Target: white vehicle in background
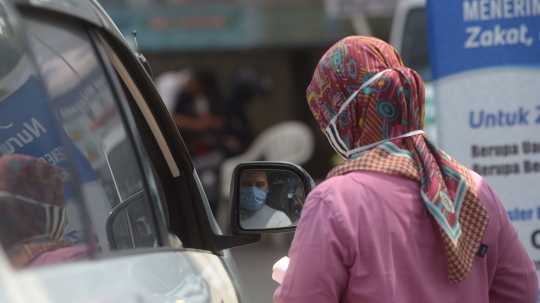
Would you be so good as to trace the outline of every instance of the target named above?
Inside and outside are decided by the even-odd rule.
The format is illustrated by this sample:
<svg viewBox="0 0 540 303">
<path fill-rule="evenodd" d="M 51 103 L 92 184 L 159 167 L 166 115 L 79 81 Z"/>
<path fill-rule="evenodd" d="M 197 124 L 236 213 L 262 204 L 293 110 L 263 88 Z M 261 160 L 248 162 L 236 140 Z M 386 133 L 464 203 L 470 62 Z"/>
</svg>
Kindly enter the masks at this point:
<svg viewBox="0 0 540 303">
<path fill-rule="evenodd" d="M 429 50 L 427 29 L 426 14 L 425 8 L 426 4 L 426 0 L 400 0 L 397 4 L 394 16 L 390 37 L 390 43 L 400 54 L 405 65 L 417 71 L 422 78 L 425 84 L 425 96 L 426 100 L 425 113 L 425 125 L 424 129 L 431 139 L 437 142 L 437 131 L 435 117 L 435 109 L 433 85 L 431 79 L 431 73 L 429 57 Z"/>
</svg>

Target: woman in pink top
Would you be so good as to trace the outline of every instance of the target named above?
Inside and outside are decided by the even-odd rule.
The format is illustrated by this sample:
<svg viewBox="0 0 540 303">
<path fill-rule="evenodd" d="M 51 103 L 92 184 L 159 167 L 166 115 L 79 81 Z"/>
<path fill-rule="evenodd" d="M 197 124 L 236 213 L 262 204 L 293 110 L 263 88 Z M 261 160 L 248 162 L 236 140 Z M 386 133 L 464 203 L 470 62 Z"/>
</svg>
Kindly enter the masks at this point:
<svg viewBox="0 0 540 303">
<path fill-rule="evenodd" d="M 402 303 L 445 302 L 537 302 L 538 288 L 535 264 L 528 256 L 499 199 L 481 177 L 465 168 L 437 147 L 423 132 L 424 102 L 424 85 L 417 73 L 403 65 L 397 52 L 388 44 L 375 38 L 355 36 L 343 39 L 330 48 L 320 61 L 307 92 L 309 106 L 334 149 L 347 161 L 330 172 L 326 180 L 308 196 L 289 254 L 291 261 L 283 282 L 274 295 L 274 302 L 398 302 Z"/>
</svg>

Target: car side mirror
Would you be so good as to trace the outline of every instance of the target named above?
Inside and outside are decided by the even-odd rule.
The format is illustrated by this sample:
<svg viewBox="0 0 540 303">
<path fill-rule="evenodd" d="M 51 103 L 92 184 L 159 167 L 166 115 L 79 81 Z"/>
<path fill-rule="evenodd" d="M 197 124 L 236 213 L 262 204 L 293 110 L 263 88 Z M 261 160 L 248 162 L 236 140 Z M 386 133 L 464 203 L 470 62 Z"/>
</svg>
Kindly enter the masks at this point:
<svg viewBox="0 0 540 303">
<path fill-rule="evenodd" d="M 315 186 L 314 182 L 308 173 L 298 165 L 286 162 L 274 162 L 259 161 L 238 164 L 233 172 L 230 199 L 230 226 L 232 233 L 237 235 L 246 234 L 255 234 L 294 231 L 300 218 L 302 209 L 305 199 Z"/>
<path fill-rule="evenodd" d="M 145 207 L 147 201 L 143 190 L 133 195 L 114 207 L 106 221 L 105 225 L 109 247 L 112 250 L 124 250 L 130 248 L 153 247 L 157 241 L 155 227 L 152 218 L 144 215 L 150 212 Z"/>
</svg>

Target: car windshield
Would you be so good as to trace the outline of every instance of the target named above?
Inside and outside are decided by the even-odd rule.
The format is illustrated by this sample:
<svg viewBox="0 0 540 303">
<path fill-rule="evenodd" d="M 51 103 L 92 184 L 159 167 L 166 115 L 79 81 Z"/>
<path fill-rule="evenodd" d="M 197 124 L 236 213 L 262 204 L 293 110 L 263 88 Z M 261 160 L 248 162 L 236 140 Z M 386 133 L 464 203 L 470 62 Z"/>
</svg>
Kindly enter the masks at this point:
<svg viewBox="0 0 540 303">
<path fill-rule="evenodd" d="M 416 8 L 410 10 L 407 16 L 403 37 L 401 55 L 403 62 L 406 66 L 417 71 L 425 82 L 431 81 L 431 72 L 429 62 L 429 52 L 427 32 L 427 27 L 425 9 L 423 8 Z"/>
</svg>

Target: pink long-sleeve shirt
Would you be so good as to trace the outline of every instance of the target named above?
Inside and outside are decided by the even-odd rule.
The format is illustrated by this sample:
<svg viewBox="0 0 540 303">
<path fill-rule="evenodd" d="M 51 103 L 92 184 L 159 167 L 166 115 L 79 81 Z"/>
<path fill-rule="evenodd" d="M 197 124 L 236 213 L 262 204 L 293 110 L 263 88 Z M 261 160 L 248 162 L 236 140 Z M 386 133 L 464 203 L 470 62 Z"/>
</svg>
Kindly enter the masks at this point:
<svg viewBox="0 0 540 303">
<path fill-rule="evenodd" d="M 291 260 L 282 284 L 274 293 L 274 303 L 356 302 L 445 303 L 453 302 L 528 303 L 537 302 L 538 286 L 535 264 L 528 256 L 499 199 L 485 181 L 477 174 L 472 172 L 480 199 L 488 211 L 490 218 L 483 240 L 488 249 L 485 257 L 476 256 L 470 273 L 462 282 L 451 284 L 448 278 L 448 267 L 442 237 L 435 221 L 430 216 L 420 196 L 419 183 L 408 179 L 375 172 L 362 171 L 331 178 L 318 186 L 307 198 L 295 236 L 289 252 Z"/>
</svg>

